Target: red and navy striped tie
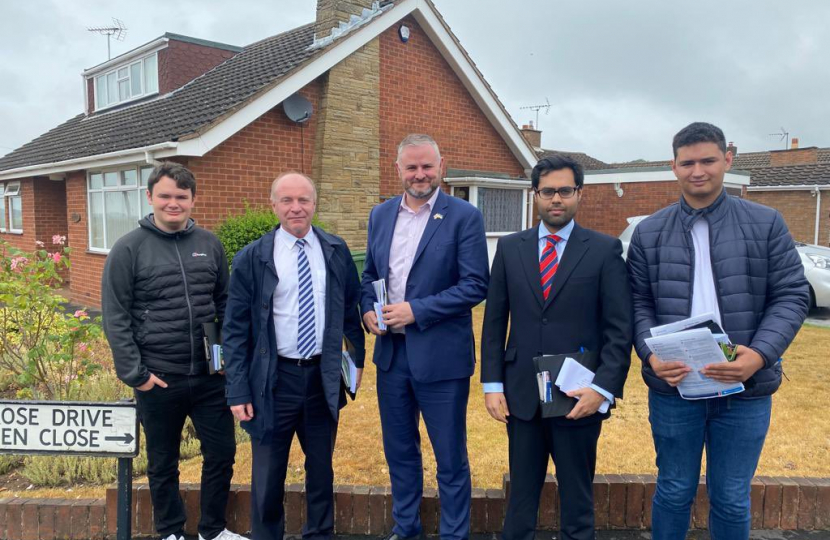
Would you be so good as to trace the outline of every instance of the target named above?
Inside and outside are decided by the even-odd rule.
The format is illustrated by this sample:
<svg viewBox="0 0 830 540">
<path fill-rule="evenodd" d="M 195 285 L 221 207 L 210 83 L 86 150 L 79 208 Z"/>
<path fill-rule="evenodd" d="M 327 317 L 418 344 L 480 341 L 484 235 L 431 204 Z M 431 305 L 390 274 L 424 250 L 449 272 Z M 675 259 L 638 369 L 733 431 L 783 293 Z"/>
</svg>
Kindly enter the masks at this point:
<svg viewBox="0 0 830 540">
<path fill-rule="evenodd" d="M 559 262 L 555 244 L 562 239 L 557 235 L 546 235 L 547 243 L 540 259 L 540 266 L 541 284 L 545 301 L 549 295 L 554 277 L 558 267 Z"/>
</svg>

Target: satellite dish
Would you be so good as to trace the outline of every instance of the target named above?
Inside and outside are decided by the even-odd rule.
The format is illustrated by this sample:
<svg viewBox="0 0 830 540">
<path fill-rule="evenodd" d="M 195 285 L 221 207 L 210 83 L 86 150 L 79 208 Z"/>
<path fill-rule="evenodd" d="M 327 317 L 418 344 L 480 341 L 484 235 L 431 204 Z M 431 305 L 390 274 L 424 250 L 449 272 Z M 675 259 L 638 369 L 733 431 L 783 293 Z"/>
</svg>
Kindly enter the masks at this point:
<svg viewBox="0 0 830 540">
<path fill-rule="evenodd" d="M 297 123 L 303 123 L 309 120 L 313 112 L 313 107 L 311 102 L 299 94 L 295 93 L 285 100 L 283 103 L 284 112 L 289 119 Z"/>
</svg>

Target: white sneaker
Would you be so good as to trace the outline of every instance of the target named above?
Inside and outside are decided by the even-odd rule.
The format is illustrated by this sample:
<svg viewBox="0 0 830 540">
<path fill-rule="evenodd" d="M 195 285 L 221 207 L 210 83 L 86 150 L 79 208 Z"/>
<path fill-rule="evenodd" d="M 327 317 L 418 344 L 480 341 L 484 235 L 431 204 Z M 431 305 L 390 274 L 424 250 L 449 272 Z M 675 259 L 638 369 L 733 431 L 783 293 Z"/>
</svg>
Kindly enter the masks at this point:
<svg viewBox="0 0 830 540">
<path fill-rule="evenodd" d="M 213 540 L 249 540 L 243 536 L 230 531 L 225 528 L 220 534 L 216 536 Z M 200 533 L 199 535 L 199 540 L 206 540 Z M 169 539 L 164 540 L 177 540 L 167 538 Z"/>
<path fill-rule="evenodd" d="M 162 539 L 163 540 L 184 540 L 184 537 L 182 536 L 177 537 L 175 534 L 171 534 L 167 537 Z"/>
</svg>

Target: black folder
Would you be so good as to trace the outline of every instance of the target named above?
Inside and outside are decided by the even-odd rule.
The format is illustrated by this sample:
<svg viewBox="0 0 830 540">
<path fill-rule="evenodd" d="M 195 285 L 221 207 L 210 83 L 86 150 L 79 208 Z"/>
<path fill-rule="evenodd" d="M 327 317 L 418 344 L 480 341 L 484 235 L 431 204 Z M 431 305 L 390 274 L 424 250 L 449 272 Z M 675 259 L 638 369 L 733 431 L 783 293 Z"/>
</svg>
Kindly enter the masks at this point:
<svg viewBox="0 0 830 540">
<path fill-rule="evenodd" d="M 543 417 L 547 418 L 567 416 L 576 404 L 577 400 L 568 396 L 553 384 L 561 369 L 566 358 L 570 357 L 593 372 L 596 372 L 599 362 L 598 355 L 592 351 L 570 353 L 554 355 L 545 355 L 533 358 L 537 374 L 546 371 L 550 372 L 552 388 L 551 390 L 552 402 L 540 402 Z"/>
</svg>

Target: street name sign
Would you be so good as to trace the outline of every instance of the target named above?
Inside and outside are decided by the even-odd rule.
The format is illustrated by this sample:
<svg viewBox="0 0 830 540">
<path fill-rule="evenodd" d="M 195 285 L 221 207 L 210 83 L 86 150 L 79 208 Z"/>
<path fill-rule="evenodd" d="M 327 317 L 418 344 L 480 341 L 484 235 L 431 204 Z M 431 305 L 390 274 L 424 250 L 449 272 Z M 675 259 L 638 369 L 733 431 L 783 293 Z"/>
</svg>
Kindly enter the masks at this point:
<svg viewBox="0 0 830 540">
<path fill-rule="evenodd" d="M 135 457 L 138 453 L 138 420 L 135 402 L 63 402 L 0 400 L 0 453 L 21 454 L 64 454 L 109 457 Z"/>
</svg>

